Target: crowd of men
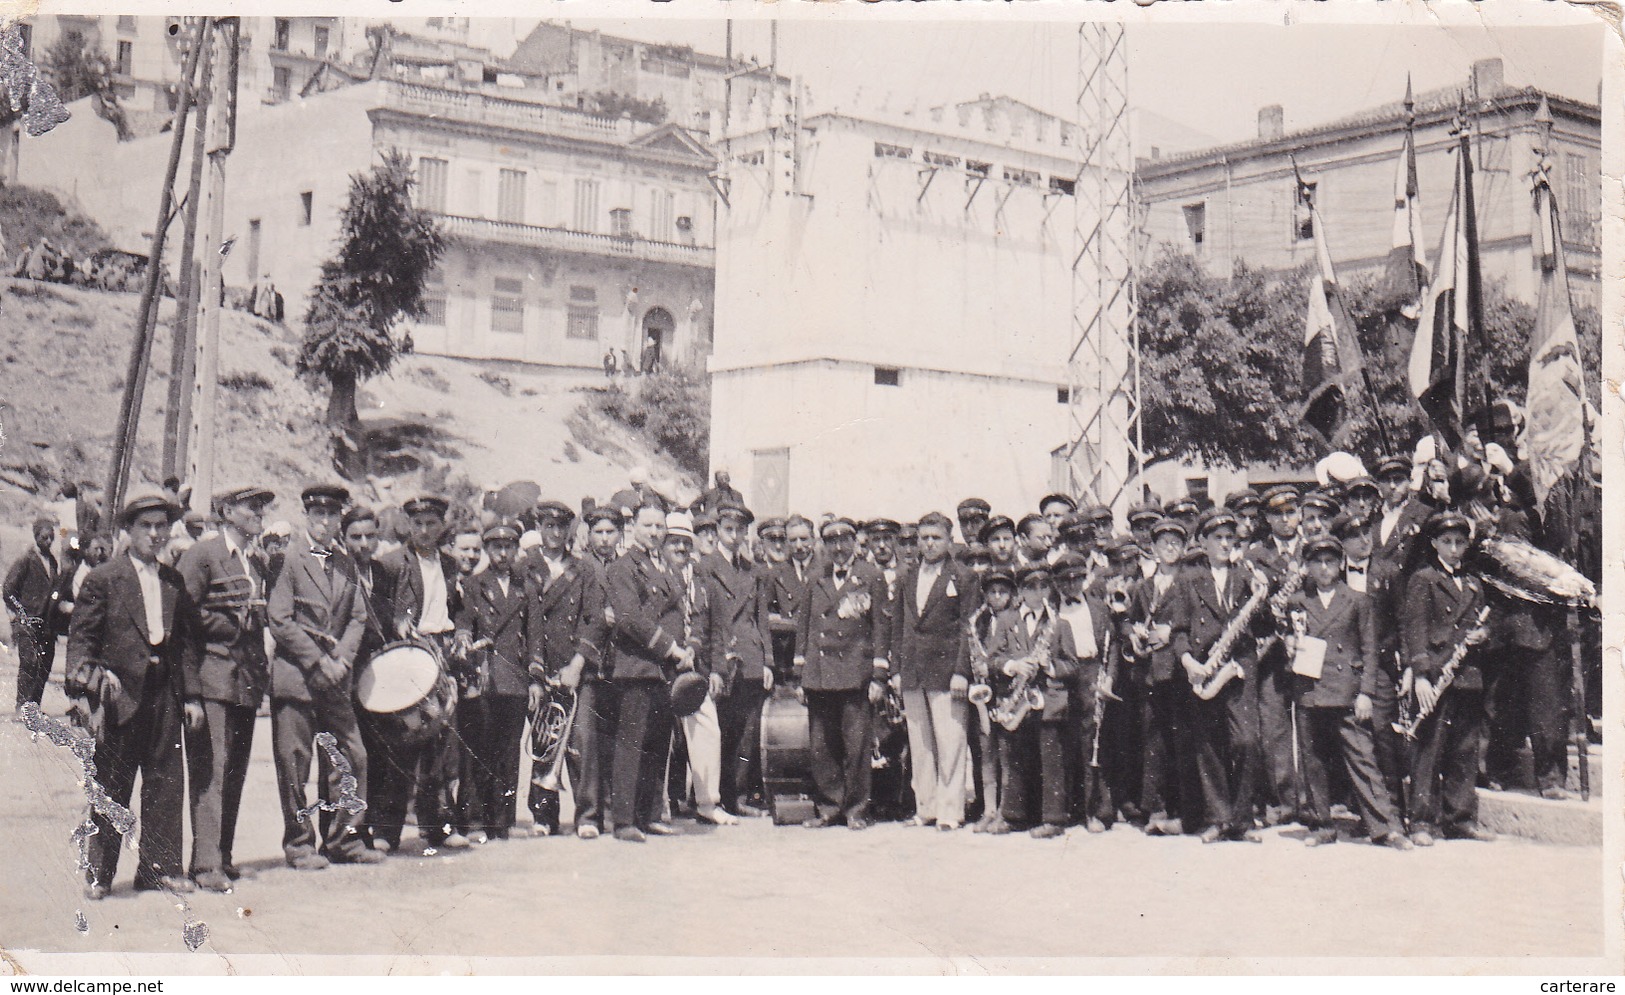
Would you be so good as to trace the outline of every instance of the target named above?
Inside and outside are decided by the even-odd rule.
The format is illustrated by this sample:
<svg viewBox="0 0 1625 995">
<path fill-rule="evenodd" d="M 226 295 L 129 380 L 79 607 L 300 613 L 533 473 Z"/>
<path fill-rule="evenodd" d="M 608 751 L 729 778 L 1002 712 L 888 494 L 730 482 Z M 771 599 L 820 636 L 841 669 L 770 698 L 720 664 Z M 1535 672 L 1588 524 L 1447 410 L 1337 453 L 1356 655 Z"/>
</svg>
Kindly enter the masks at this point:
<svg viewBox="0 0 1625 995">
<path fill-rule="evenodd" d="M 1206 510 L 1190 497 L 1129 508 L 1122 532 L 1111 509 L 1054 493 L 1015 519 L 975 497 L 913 521 L 754 517 L 726 478 L 682 510 L 640 482 L 603 503 L 542 500 L 510 520 L 425 495 L 403 504 L 404 526 L 381 535 L 379 514 L 327 483 L 302 491 L 303 530 L 267 529 L 268 489 L 243 485 L 214 496 L 211 519 L 181 527 L 182 509 L 167 495 L 138 496 L 116 515 L 117 534 L 70 544 L 77 560 L 58 568 L 49 518 L 4 583 L 20 660 L 17 705 L 40 702 L 58 634 L 67 634 L 65 685 L 77 719 L 97 738 L 96 769 L 108 796 L 124 805 L 142 778 L 138 889 L 227 891 L 245 875 L 232 851 L 257 711 L 268 695 L 286 863 L 299 870 L 386 860 L 411 822 L 425 847 L 454 851 L 523 834 L 560 834 L 562 783 L 572 792 L 575 836 L 639 842 L 676 833 L 676 816 L 726 826 L 774 807 L 763 771 L 762 712 L 775 693 L 804 703 L 813 828 L 870 825 L 887 717 L 905 724 L 910 824 L 1047 838 L 1129 822 L 1150 835 L 1198 834 L 1204 842 L 1257 840 L 1257 827 L 1299 822 L 1311 847 L 1354 835 L 1405 851 L 1444 838 L 1483 840 L 1475 787 L 1515 781 L 1526 742 L 1541 795 L 1567 799 L 1570 653 L 1563 608 L 1516 597 L 1481 577 L 1473 543 L 1487 532 L 1560 549 L 1563 530 L 1595 528 L 1538 513 L 1516 453 L 1516 411 L 1498 406 L 1468 455 L 1433 450 L 1381 457 L 1372 474 L 1235 492 Z M 403 645 L 429 651 L 445 698 L 413 727 L 357 704 L 357 679 L 376 656 Z M 122 835 L 99 810 L 89 844 L 88 894 L 105 897 L 115 876 Z M 530 829 L 517 822 L 521 755 L 531 749 Z M 560 701 L 574 709 L 551 754 L 541 726 Z M 189 795 L 194 839 L 189 863 L 182 864 L 182 790 Z"/>
</svg>

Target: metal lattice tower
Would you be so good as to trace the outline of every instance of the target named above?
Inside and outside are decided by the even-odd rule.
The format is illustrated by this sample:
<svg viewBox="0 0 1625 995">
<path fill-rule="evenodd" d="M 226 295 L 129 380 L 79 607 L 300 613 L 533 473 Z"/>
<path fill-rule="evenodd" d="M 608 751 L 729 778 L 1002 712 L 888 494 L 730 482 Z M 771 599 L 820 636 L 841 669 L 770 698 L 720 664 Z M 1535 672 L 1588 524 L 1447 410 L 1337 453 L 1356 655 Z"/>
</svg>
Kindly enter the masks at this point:
<svg viewBox="0 0 1625 995">
<path fill-rule="evenodd" d="M 1072 267 L 1073 335 L 1068 367 L 1072 437 L 1067 451 L 1068 491 L 1118 510 L 1121 502 L 1139 497 L 1142 452 L 1136 281 L 1137 245 L 1133 185 L 1133 153 L 1129 128 L 1127 52 L 1123 25 L 1103 22 L 1079 25 L 1079 85 L 1076 103 L 1079 161 L 1074 200 L 1074 259 Z"/>
</svg>

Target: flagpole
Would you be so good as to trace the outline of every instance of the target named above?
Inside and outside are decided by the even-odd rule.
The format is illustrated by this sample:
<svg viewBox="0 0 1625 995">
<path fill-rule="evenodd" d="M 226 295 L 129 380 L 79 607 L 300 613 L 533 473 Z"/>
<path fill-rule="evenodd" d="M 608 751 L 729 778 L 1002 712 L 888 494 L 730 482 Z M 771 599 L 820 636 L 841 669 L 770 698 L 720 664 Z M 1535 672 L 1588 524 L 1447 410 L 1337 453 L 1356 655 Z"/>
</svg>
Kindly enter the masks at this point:
<svg viewBox="0 0 1625 995">
<path fill-rule="evenodd" d="M 1484 338 L 1482 307 L 1482 286 L 1478 231 L 1473 183 L 1471 131 L 1464 123 L 1460 138 L 1463 176 L 1462 223 L 1465 230 L 1468 304 L 1467 311 L 1468 325 L 1463 346 L 1460 365 L 1464 394 L 1460 398 L 1463 436 L 1466 432 L 1465 420 L 1481 411 L 1488 403 L 1486 377 L 1480 376 L 1475 380 L 1467 346 L 1476 352 L 1475 361 L 1482 364 L 1488 352 Z M 1475 126 L 1478 118 L 1476 105 L 1473 112 Z"/>
</svg>

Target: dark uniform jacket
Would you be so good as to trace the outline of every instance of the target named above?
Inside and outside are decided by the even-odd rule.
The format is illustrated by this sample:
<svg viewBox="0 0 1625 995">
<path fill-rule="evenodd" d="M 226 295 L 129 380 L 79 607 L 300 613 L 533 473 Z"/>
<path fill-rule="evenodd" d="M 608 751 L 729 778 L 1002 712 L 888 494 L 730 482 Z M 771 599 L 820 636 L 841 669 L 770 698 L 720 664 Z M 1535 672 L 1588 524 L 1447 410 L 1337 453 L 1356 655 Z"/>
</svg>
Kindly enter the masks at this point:
<svg viewBox="0 0 1625 995">
<path fill-rule="evenodd" d="M 528 591 L 529 604 L 525 623 L 529 662 L 539 662 L 549 673 L 556 674 L 579 652 L 586 660 L 597 661 L 596 646 L 583 644 L 583 637 L 593 630 L 588 612 L 589 605 L 598 603 L 598 618 L 602 619 L 602 594 L 593 590 L 600 582 L 591 564 L 569 553 L 563 558 L 563 571 L 555 579 L 541 554 L 537 552 L 527 560 L 524 570 Z"/>
<path fill-rule="evenodd" d="M 410 546 L 403 546 L 378 560 L 394 578 L 394 599 L 391 616 L 392 639 L 401 629 L 404 622 L 416 624 L 422 616 L 424 591 L 423 580 L 417 554 Z M 455 559 L 443 551 L 438 553 L 447 588 L 447 614 L 454 622 L 461 610 L 459 575 Z"/>
<path fill-rule="evenodd" d="M 928 592 L 923 612 L 918 607 L 917 591 L 921 565 L 912 565 L 904 571 L 896 584 L 890 662 L 903 691 L 948 692 L 952 676 L 970 678 L 969 645 L 966 626 L 981 597 L 975 577 L 969 568 L 945 558 Z"/>
<path fill-rule="evenodd" d="M 507 572 L 508 592 L 503 593 L 499 571 L 489 569 L 467 580 L 456 629 L 468 633 L 471 642 L 489 639 L 493 646 L 477 652 L 483 656 L 485 679 L 484 694 L 502 697 L 525 696 L 531 681 L 528 671 L 529 653 L 527 649 L 526 626 L 528 601 L 525 578 L 518 569 L 511 566 Z"/>
<path fill-rule="evenodd" d="M 1252 594 L 1252 576 L 1242 564 L 1230 566 L 1226 585 L 1228 593 L 1228 607 L 1221 601 L 1211 570 L 1205 566 L 1183 568 L 1169 610 L 1172 628 L 1173 659 L 1177 662 L 1188 652 L 1200 663 L 1206 664 L 1208 653 Z M 1269 612 L 1261 607 L 1249 625 L 1244 628 L 1231 647 L 1228 658 L 1239 662 L 1252 659 L 1256 652 L 1258 638 L 1272 630 L 1273 622 L 1267 618 Z"/>
<path fill-rule="evenodd" d="M 609 678 L 607 655 L 613 628 L 613 611 L 609 604 L 608 585 L 608 571 L 615 559 L 606 561 L 590 552 L 579 559 L 578 567 L 582 572 L 582 605 L 579 619 L 576 648 L 585 658 L 584 678 Z M 533 638 L 532 652 L 536 651 Z"/>
<path fill-rule="evenodd" d="M 1180 582 L 1180 575 L 1176 573 L 1171 576 L 1165 589 L 1159 594 L 1156 583 L 1157 575 L 1141 580 L 1133 589 L 1128 616 L 1129 624 L 1142 623 L 1149 628 L 1165 624 L 1171 625 L 1173 605 Z M 1147 684 L 1171 680 L 1182 675 L 1183 671 L 1172 644 L 1171 628 L 1169 641 L 1151 652 L 1138 672 L 1141 680 Z"/>
<path fill-rule="evenodd" d="M 805 660 L 800 677 L 802 687 L 809 691 L 844 691 L 864 688 L 873 677 L 873 660 L 886 657 L 887 638 L 881 613 L 886 596 L 886 583 L 878 570 L 871 564 L 854 557 L 843 585 L 837 587 L 834 576 L 835 563 L 821 562 L 806 587 L 797 615 L 796 657 Z"/>
<path fill-rule="evenodd" d="M 742 560 L 738 567 L 719 550 L 700 558 L 696 569 L 707 578 L 717 630 L 715 634 L 716 648 L 711 667 L 731 685 L 735 681 L 761 683 L 763 670 L 772 663 L 771 636 L 768 621 L 768 602 L 770 593 L 767 570 Z"/>
<path fill-rule="evenodd" d="M 1408 581 L 1400 612 L 1400 624 L 1404 661 L 1416 675 L 1434 683 L 1457 646 L 1474 626 L 1479 612 L 1485 603 L 1484 584 L 1479 578 L 1463 570 L 1457 572 L 1461 580 L 1460 590 L 1436 561 L 1417 571 Z M 1458 668 L 1454 686 L 1467 690 L 1482 690 L 1483 681 L 1476 652 L 1469 651 Z"/>
<path fill-rule="evenodd" d="M 109 724 L 122 724 L 133 716 L 141 702 L 154 659 L 163 664 L 162 675 L 175 692 L 198 698 L 201 689 L 189 683 L 195 670 L 189 659 L 200 651 L 196 610 L 178 571 L 158 564 L 165 638 L 156 652 L 151 645 L 145 605 L 135 567 L 129 554 L 122 554 L 90 572 L 81 589 L 70 627 L 65 687 L 70 697 L 90 696 L 98 699 Z M 109 671 L 118 676 L 122 691 L 116 696 L 106 695 L 102 676 Z"/>
<path fill-rule="evenodd" d="M 1029 633 L 1022 607 L 1012 606 L 995 619 L 995 628 L 998 633 L 997 644 L 991 654 L 992 685 L 997 699 L 1006 697 L 1015 679 L 1005 675 L 1002 668 L 1009 661 L 1026 657 L 1038 650 L 1047 626 L 1051 627 L 1048 652 L 1040 662 L 1040 673 L 1033 679 L 1043 694 L 1044 705 L 1041 717 L 1045 722 L 1058 721 L 1067 717 L 1070 706 L 1071 686 L 1080 668 L 1073 632 L 1069 623 L 1048 606 L 1036 619 Z"/>
<path fill-rule="evenodd" d="M 686 644 L 684 618 L 686 594 L 681 578 L 672 572 L 658 568 L 648 551 L 634 547 L 613 562 L 607 570 L 606 581 L 609 606 L 614 615 L 607 657 L 607 669 L 611 680 L 662 680 L 676 670 L 670 654 Z"/>
<path fill-rule="evenodd" d="M 1379 561 L 1373 556 L 1369 563 L 1366 584 L 1376 627 L 1377 665 L 1387 670 L 1396 679 L 1402 669 L 1399 658 L 1401 649 L 1400 608 L 1409 574 L 1405 571 L 1402 561 L 1393 559 Z"/>
<path fill-rule="evenodd" d="M 366 609 L 366 630 L 363 640 L 362 659 L 368 659 L 383 646 L 397 638 L 393 625 L 395 597 L 396 576 L 384 561 L 375 558 L 366 565 L 357 563 L 357 578 L 363 590 Z"/>
<path fill-rule="evenodd" d="M 818 557 L 814 556 L 804 568 L 802 576 L 798 578 L 794 561 L 788 559 L 784 562 L 769 566 L 768 588 L 768 609 L 770 613 L 778 614 L 793 634 L 798 613 L 804 599 L 809 582 L 817 576 L 821 565 Z"/>
<path fill-rule="evenodd" d="M 1412 494 L 1401 507 L 1399 517 L 1386 542 L 1381 539 L 1381 524 L 1384 508 L 1379 507 L 1372 521 L 1373 548 L 1372 557 L 1373 561 L 1387 561 L 1395 563 L 1402 569 L 1413 569 L 1419 565 L 1415 560 L 1428 546 L 1422 534 L 1426 522 L 1436 509 L 1418 495 Z"/>
<path fill-rule="evenodd" d="M 243 550 L 243 559 L 231 551 L 224 535 L 216 535 L 193 544 L 176 565 L 197 608 L 205 646 L 196 680 L 204 699 L 257 709 L 269 686 L 269 669 L 264 636 L 268 622 L 267 608 L 230 607 L 233 602 L 240 605 L 252 597 L 267 599 L 269 592 L 266 567 L 262 556 L 251 548 Z"/>
<path fill-rule="evenodd" d="M 1288 616 L 1302 611 L 1307 635 L 1325 640 L 1327 645 L 1320 678 L 1316 680 L 1295 674 L 1300 703 L 1312 707 L 1352 708 L 1357 694 L 1373 695 L 1376 687 L 1376 635 L 1375 614 L 1368 596 L 1351 590 L 1344 582 L 1334 585 L 1329 605 L 1323 605 L 1318 593 L 1301 590 L 1288 602 Z"/>
<path fill-rule="evenodd" d="M 307 539 L 289 550 L 269 600 L 269 616 L 277 651 L 271 665 L 271 695 L 275 701 L 312 701 L 313 693 L 349 695 L 353 684 L 354 668 L 365 630 L 366 607 L 353 559 L 339 550 L 328 554 L 326 566 L 312 551 Z M 316 671 L 324 654 L 345 662 L 351 674 L 335 688 L 325 686 Z"/>
</svg>

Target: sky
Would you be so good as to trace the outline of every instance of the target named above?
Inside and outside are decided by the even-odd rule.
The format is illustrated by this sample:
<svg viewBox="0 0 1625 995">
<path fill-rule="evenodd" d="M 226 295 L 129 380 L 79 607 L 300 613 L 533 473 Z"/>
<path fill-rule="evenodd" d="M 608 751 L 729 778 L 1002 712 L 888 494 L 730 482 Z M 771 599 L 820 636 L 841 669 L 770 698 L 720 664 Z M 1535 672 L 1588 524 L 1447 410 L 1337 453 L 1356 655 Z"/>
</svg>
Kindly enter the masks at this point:
<svg viewBox="0 0 1625 995">
<path fill-rule="evenodd" d="M 1130 104 L 1225 143 L 1254 136 L 1259 107 L 1282 103 L 1288 131 L 1309 127 L 1402 98 L 1409 72 L 1417 90 L 1463 85 L 1476 59 L 1500 56 L 1508 85 L 1531 85 L 1595 104 L 1602 72 L 1602 28 L 1591 25 L 1515 28 L 1366 25 L 1168 23 L 1130 27 L 1127 34 Z M 788 21 L 777 32 L 781 71 L 804 79 L 819 104 L 862 88 L 865 100 L 888 93 L 894 106 L 928 105 L 1000 92 L 1071 117 L 1078 79 L 1078 30 L 1075 24 L 926 21 L 917 17 L 906 22 Z M 685 44 L 721 55 L 726 30 L 721 20 L 576 20 L 573 25 L 651 41 Z M 760 20 L 735 22 L 735 53 L 769 62 L 769 25 Z"/>
</svg>

